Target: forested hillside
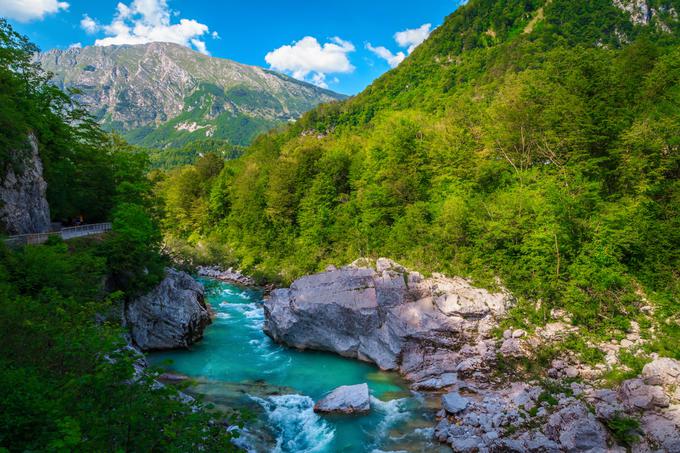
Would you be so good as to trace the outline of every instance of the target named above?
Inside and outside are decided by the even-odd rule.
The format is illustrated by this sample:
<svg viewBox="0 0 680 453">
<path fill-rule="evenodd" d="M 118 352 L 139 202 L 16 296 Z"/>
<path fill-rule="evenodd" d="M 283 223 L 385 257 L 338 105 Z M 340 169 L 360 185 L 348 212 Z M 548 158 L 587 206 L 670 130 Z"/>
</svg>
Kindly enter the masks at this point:
<svg viewBox="0 0 680 453">
<path fill-rule="evenodd" d="M 44 245 L 10 249 L 0 240 L 0 451 L 230 451 L 234 449 L 219 415 L 209 415 L 182 401 L 175 389 L 157 385 L 154 372 L 136 372 L 132 364 L 140 358 L 128 349 L 119 315 L 122 302 L 148 290 L 162 278 L 165 261 L 159 253 L 161 235 L 154 219 L 151 186 L 147 177 L 148 157 L 102 131 L 68 96 L 48 83 L 48 76 L 30 60 L 36 48 L 0 18 L 0 168 L 3 179 L 9 168 L 22 166 L 26 157 L 19 151 L 26 147 L 29 134 L 36 136 L 48 186 L 48 199 L 55 220 L 83 215 L 86 222 L 113 221 L 113 232 L 103 237 L 65 242 L 54 238 Z"/>
<path fill-rule="evenodd" d="M 360 256 L 390 256 L 415 269 L 470 277 L 478 284 L 493 286 L 496 276 L 521 299 L 512 322 L 527 327 L 545 322 L 551 309 L 566 309 L 575 324 L 594 335 L 617 336 L 635 319 L 644 327 L 657 326 L 649 348 L 678 358 L 680 331 L 677 308 L 680 291 L 680 34 L 677 1 L 472 0 L 453 14 L 403 63 L 351 100 L 314 109 L 285 131 L 259 137 L 242 159 L 227 163 L 220 173 L 191 166 L 171 173 L 156 187 L 165 202 L 164 226 L 170 243 L 182 251 L 193 249 L 199 259 L 228 261 L 269 279 L 288 282 L 302 274 L 353 261 Z"/>
</svg>

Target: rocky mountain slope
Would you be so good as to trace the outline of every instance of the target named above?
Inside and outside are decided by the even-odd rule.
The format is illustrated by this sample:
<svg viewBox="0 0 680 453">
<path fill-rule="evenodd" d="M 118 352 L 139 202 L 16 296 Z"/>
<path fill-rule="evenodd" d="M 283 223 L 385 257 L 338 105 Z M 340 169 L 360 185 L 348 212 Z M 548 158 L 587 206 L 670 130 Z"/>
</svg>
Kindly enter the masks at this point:
<svg viewBox="0 0 680 453">
<path fill-rule="evenodd" d="M 319 104 L 345 98 L 343 96 L 262 68 L 244 65 L 229 60 L 210 57 L 172 43 L 151 43 L 146 45 L 98 47 L 86 47 L 81 49 L 53 50 L 36 55 L 36 60 L 48 71 L 54 73 L 54 82 L 62 89 L 77 89 L 80 93 L 75 97 L 106 127 L 120 132 L 132 143 L 153 147 L 180 146 L 192 140 L 210 138 L 227 140 L 234 145 L 245 145 L 258 133 L 299 118 L 303 113 Z"/>
</svg>

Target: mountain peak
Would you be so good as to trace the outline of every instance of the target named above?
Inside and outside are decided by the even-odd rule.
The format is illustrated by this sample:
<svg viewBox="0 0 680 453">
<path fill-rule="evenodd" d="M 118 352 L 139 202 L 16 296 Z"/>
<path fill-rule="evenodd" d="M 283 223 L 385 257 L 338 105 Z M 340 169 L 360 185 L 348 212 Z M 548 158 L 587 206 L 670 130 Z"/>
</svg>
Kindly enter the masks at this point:
<svg viewBox="0 0 680 453">
<path fill-rule="evenodd" d="M 226 140 L 235 145 L 245 145 L 258 133 L 297 119 L 305 112 L 319 104 L 344 99 L 344 96 L 260 67 L 241 64 L 230 60 L 208 56 L 174 43 L 154 42 L 140 45 L 91 46 L 80 49 L 53 50 L 35 55 L 44 69 L 54 74 L 54 83 L 62 89 L 75 88 L 80 93 L 75 97 L 106 127 L 124 134 L 131 142 L 152 147 L 180 146 L 190 141 L 202 138 Z"/>
</svg>

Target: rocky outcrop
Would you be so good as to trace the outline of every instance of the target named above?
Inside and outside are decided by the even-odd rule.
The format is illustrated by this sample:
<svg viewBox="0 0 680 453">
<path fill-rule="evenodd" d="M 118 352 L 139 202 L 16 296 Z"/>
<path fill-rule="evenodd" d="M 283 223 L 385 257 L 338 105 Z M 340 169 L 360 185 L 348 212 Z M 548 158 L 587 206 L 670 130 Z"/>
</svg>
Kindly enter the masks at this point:
<svg viewBox="0 0 680 453">
<path fill-rule="evenodd" d="M 678 19 L 678 13 L 670 2 L 664 4 L 654 3 L 647 0 L 613 0 L 613 5 L 628 15 L 629 18 L 632 23 L 639 26 L 646 26 L 653 25 L 660 31 L 667 33 L 672 33 L 671 24 L 677 23 Z"/>
<path fill-rule="evenodd" d="M 143 351 L 185 348 L 189 346 L 202 338 L 205 327 L 211 323 L 211 311 L 204 298 L 204 290 L 202 285 L 196 281 L 188 274 L 171 269 L 166 269 L 166 275 L 163 281 L 151 292 L 127 304 L 125 308 L 125 321 L 129 329 L 132 341 Z"/>
<path fill-rule="evenodd" d="M 565 314 L 555 313 L 553 321 L 529 333 L 519 329 L 507 329 L 499 339 L 491 333 L 513 300 L 505 290 L 494 293 L 475 288 L 467 280 L 436 275 L 426 278 L 384 258 L 374 264 L 362 260 L 342 269 L 330 268 L 324 273 L 299 279 L 288 289 L 274 291 L 270 300 L 265 302 L 265 331 L 276 340 L 298 348 L 327 350 L 375 363 L 382 368 L 399 370 L 409 381 L 414 390 L 442 393 L 434 436 L 458 452 L 625 452 L 625 448 L 617 443 L 617 436 L 625 435 L 636 452 L 680 452 L 680 362 L 666 358 L 658 358 L 645 366 L 640 377 L 625 381 L 615 389 L 604 389 L 598 386 L 591 369 L 574 361 L 573 356 L 557 357 L 542 378 L 525 379 L 521 369 L 503 374 L 499 369 L 533 361 L 534 353 L 578 333 Z M 632 323 L 631 332 L 616 345 L 606 344 L 600 348 L 613 358 L 621 348 L 643 346 L 636 323 Z M 624 426 L 630 426 L 629 432 L 621 432 Z"/>
<path fill-rule="evenodd" d="M 47 232 L 50 227 L 50 209 L 46 198 L 47 184 L 43 176 L 43 165 L 39 153 L 38 141 L 34 134 L 29 134 L 26 150 L 11 153 L 11 163 L 6 170 L 0 186 L 0 230 L 4 230 L 9 235 L 27 234 Z"/>
<path fill-rule="evenodd" d="M 225 270 L 216 266 L 200 266 L 196 269 L 198 275 L 218 280 L 229 283 L 234 283 L 238 285 L 249 286 L 255 285 L 255 281 L 250 277 L 244 275 L 239 271 L 232 268 L 229 268 Z"/>
<path fill-rule="evenodd" d="M 318 413 L 335 413 L 350 414 L 365 413 L 370 411 L 370 398 L 368 385 L 366 383 L 350 386 L 342 386 L 334 390 L 324 398 L 316 403 L 313 410 Z"/>
<path fill-rule="evenodd" d="M 399 370 L 417 384 L 435 387 L 451 380 L 452 374 L 465 369 L 464 355 L 459 348 L 481 334 L 488 334 L 494 325 L 496 318 L 504 314 L 513 301 L 505 291 L 494 293 L 474 287 L 463 278 L 450 278 L 437 274 L 428 279 L 416 272 L 411 272 L 388 259 L 379 259 L 374 267 L 364 262 L 356 262 L 349 266 L 302 278 L 294 282 L 289 289 L 277 289 L 265 303 L 265 332 L 275 340 L 297 348 L 331 351 L 341 355 L 375 363 L 383 370 Z M 443 374 L 449 374 L 444 382 L 436 382 Z"/>
</svg>

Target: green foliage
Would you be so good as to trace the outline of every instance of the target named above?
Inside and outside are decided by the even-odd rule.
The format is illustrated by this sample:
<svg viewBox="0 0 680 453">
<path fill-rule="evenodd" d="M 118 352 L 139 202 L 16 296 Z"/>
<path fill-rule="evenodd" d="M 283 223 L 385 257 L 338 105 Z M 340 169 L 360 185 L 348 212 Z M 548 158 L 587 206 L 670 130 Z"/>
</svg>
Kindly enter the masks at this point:
<svg viewBox="0 0 680 453">
<path fill-rule="evenodd" d="M 621 444 L 628 446 L 632 446 L 640 438 L 639 433 L 640 423 L 637 419 L 620 414 L 619 414 L 606 422 L 607 426 L 617 441 Z"/>
<path fill-rule="evenodd" d="M 615 367 L 606 373 L 602 378 L 610 387 L 614 387 L 620 384 L 624 381 L 640 375 L 644 366 L 651 360 L 642 354 L 634 354 L 623 349 L 619 354 L 619 361 L 621 365 Z"/>
<path fill-rule="evenodd" d="M 150 288 L 161 280 L 164 273 L 165 260 L 159 254 L 161 237 L 157 226 L 149 216 L 144 207 L 137 204 L 127 203 L 118 206 L 113 214 L 113 232 L 110 238 L 102 244 L 100 254 L 106 259 L 109 272 L 109 277 L 114 285 L 130 295 L 137 295 Z"/>
<path fill-rule="evenodd" d="M 680 260 L 680 153 L 678 111 L 680 104 L 680 58 L 677 20 L 654 18 L 649 26 L 634 26 L 627 14 L 606 0 L 584 4 L 562 0 L 471 1 L 451 16 L 405 62 L 346 103 L 318 107 L 284 131 L 259 137 L 240 159 L 228 163 L 208 189 L 193 181 L 191 169 L 182 169 L 187 189 L 178 195 L 174 184 L 162 184 L 159 189 L 166 202 L 165 234 L 197 244 L 216 239 L 245 270 L 288 282 L 303 274 L 366 256 L 387 255 L 419 270 L 443 272 L 472 278 L 479 285 L 492 287 L 497 276 L 521 301 L 511 315 L 512 323 L 528 328 L 548 321 L 551 308 L 566 308 L 575 324 L 599 340 L 630 328 L 630 320 L 645 320 L 644 306 L 651 300 L 663 316 L 651 349 L 675 356 L 680 348 L 677 308 Z M 572 338 L 567 344 L 589 363 L 600 361 L 603 354 Z"/>
<path fill-rule="evenodd" d="M 3 334 L 0 340 L 0 408 L 0 449 L 18 451 L 235 451 L 222 422 L 237 423 L 232 419 L 223 419 L 221 414 L 196 411 L 182 402 L 173 387 L 157 387 L 154 373 L 133 376 L 133 362 L 139 358 L 125 348 L 121 329 L 113 323 L 96 323 L 103 313 L 115 312 L 119 293 L 107 293 L 103 286 L 104 276 L 111 272 L 101 255 L 101 241 L 85 241 L 66 244 L 56 241 L 40 246 L 31 246 L 16 251 L 0 248 L 0 328 Z"/>
<path fill-rule="evenodd" d="M 149 150 L 151 162 L 151 167 L 155 169 L 167 170 L 186 165 L 192 165 L 203 156 L 212 153 L 226 160 L 236 159 L 243 154 L 243 148 L 236 145 L 231 145 L 228 141 L 212 139 L 202 139 L 198 140 L 193 140 L 182 147 L 176 148 L 153 149 Z"/>
<path fill-rule="evenodd" d="M 37 48 L 24 37 L 18 35 L 4 19 L 0 19 L 0 153 L 0 171 L 3 175 L 10 164 L 20 170 L 28 154 L 27 139 L 31 133 L 37 138 L 45 176 L 48 185 L 47 196 L 53 220 L 65 221 L 82 216 L 88 222 L 94 223 L 108 220 L 115 203 L 126 200 L 136 200 L 140 190 L 130 186 L 142 182 L 148 163 L 142 153 L 129 147 L 117 137 L 107 136 L 92 119 L 70 97 L 48 82 L 50 76 L 31 60 Z"/>
</svg>

